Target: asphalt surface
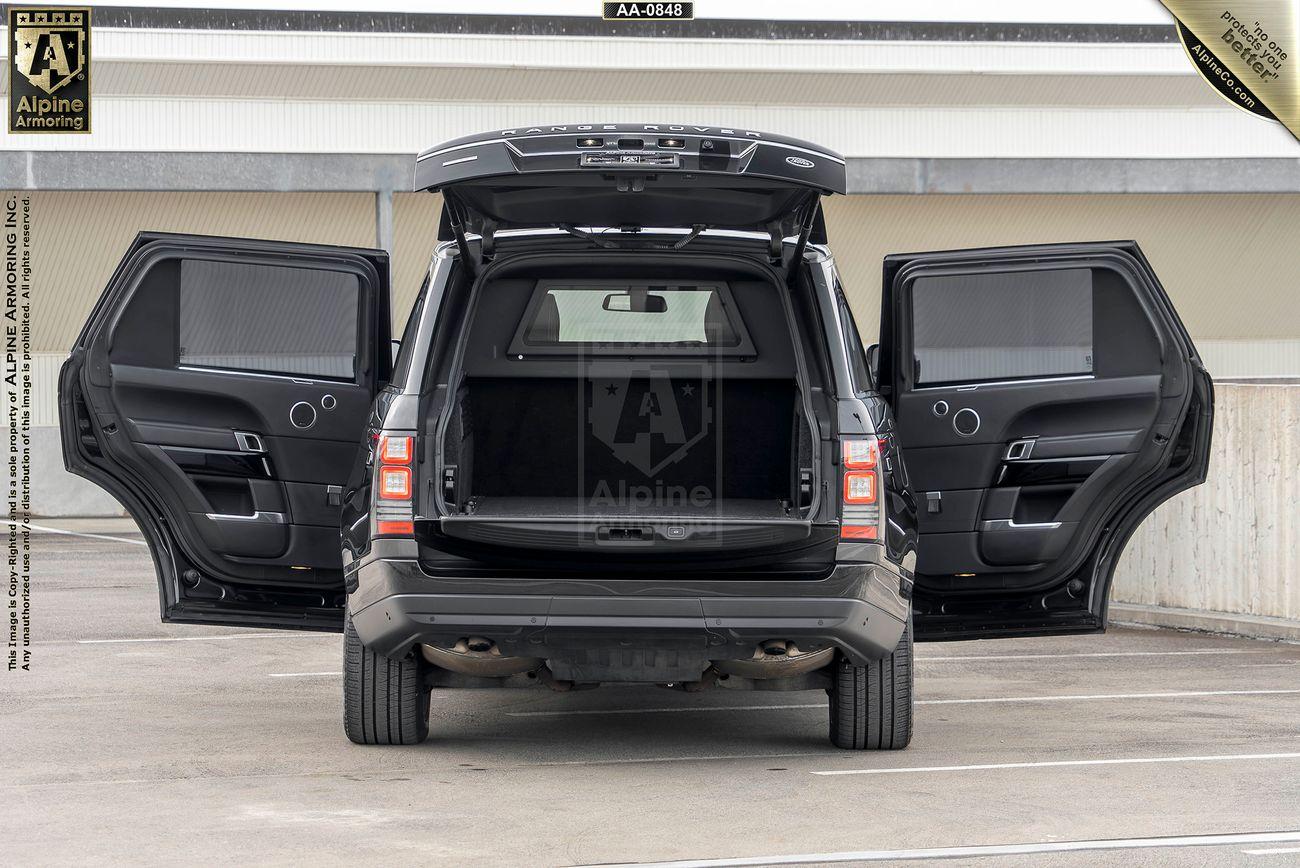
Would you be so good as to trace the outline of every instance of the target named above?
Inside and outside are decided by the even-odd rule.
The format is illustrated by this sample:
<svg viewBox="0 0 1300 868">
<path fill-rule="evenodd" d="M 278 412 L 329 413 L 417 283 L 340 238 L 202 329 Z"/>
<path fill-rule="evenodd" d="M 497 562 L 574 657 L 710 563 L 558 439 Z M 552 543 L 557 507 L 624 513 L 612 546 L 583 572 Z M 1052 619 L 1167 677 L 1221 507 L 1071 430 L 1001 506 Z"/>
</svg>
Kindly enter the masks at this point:
<svg viewBox="0 0 1300 868">
<path fill-rule="evenodd" d="M 1116 630 L 1106 636 L 918 645 L 916 733 L 910 750 L 886 754 L 836 752 L 826 741 L 825 697 L 814 693 L 683 693 L 653 688 L 607 688 L 568 695 L 539 690 L 434 693 L 431 739 L 415 748 L 362 748 L 346 741 L 341 722 L 340 636 L 161 625 L 151 561 L 138 538 L 35 537 L 33 673 L 0 673 L 1 864 L 127 863 L 553 865 L 732 859 L 744 864 L 857 862 L 943 856 L 974 865 L 1235 864 L 1267 866 L 1300 862 L 1300 646 L 1159 631 Z"/>
</svg>

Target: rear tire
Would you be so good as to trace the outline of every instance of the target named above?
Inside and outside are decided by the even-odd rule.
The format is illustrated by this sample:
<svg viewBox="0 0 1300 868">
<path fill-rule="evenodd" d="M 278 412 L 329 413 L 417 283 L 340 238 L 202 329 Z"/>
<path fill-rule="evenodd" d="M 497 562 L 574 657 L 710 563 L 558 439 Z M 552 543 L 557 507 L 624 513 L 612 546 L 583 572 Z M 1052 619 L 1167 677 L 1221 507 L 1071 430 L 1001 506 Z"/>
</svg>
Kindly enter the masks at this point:
<svg viewBox="0 0 1300 868">
<path fill-rule="evenodd" d="M 891 655 L 863 666 L 855 666 L 841 656 L 832 666 L 833 687 L 829 690 L 830 740 L 837 748 L 856 750 L 901 750 L 909 745 L 912 733 L 913 702 L 912 633 L 910 617 L 898 644 Z"/>
<path fill-rule="evenodd" d="M 356 744 L 420 744 L 427 738 L 430 692 L 423 682 L 423 669 L 420 658 L 414 654 L 397 661 L 376 653 L 363 646 L 356 632 L 349 613 L 345 617 L 344 642 L 344 720 L 346 735 Z"/>
</svg>

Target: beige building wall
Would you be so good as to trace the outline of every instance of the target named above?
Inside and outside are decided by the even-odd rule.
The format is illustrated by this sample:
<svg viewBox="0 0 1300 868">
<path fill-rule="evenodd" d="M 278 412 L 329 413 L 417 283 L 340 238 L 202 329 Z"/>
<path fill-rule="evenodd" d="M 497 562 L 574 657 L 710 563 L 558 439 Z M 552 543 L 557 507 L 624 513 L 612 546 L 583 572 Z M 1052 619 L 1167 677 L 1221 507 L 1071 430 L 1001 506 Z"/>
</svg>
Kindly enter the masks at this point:
<svg viewBox="0 0 1300 868">
<path fill-rule="evenodd" d="M 880 263 L 887 253 L 1057 241 L 1138 239 L 1195 339 L 1210 359 L 1220 356 L 1220 345 L 1238 356 L 1269 350 L 1257 367 L 1291 367 L 1277 372 L 1300 376 L 1300 305 L 1296 304 L 1295 254 L 1300 250 L 1300 194 L 1200 195 L 1131 195 L 836 196 L 826 201 L 828 233 L 859 323 L 869 343 L 878 331 Z M 66 352 L 99 293 L 136 232 L 149 229 L 365 246 L 375 246 L 375 195 L 367 193 L 38 192 L 34 194 L 34 250 L 39 294 L 34 323 L 36 352 Z M 424 274 L 436 236 L 440 198 L 426 193 L 398 193 L 393 202 L 394 325 L 400 328 Z M 1232 370 L 1232 376 L 1269 371 Z"/>
<path fill-rule="evenodd" d="M 1300 306 L 1295 300 L 1300 283 L 1295 260 L 1300 251 L 1300 194 L 1180 194 L 1158 195 L 1116 194 L 1112 195 L 893 195 L 833 197 L 825 201 L 829 239 L 865 342 L 874 342 L 878 333 L 881 261 L 886 254 L 1013 244 L 1130 239 L 1138 241 L 1194 339 L 1211 373 L 1217 376 L 1300 375 Z"/>
<path fill-rule="evenodd" d="M 139 231 L 153 230 L 373 247 L 375 242 L 375 198 L 370 193 L 38 192 L 33 195 L 34 352 L 67 352 L 127 247 Z"/>
<path fill-rule="evenodd" d="M 437 242 L 437 232 L 442 200 L 440 195 L 421 193 L 395 193 L 393 205 L 394 217 L 393 248 L 393 296 L 392 303 L 394 335 L 399 335 L 425 277 L 433 250 Z"/>
</svg>

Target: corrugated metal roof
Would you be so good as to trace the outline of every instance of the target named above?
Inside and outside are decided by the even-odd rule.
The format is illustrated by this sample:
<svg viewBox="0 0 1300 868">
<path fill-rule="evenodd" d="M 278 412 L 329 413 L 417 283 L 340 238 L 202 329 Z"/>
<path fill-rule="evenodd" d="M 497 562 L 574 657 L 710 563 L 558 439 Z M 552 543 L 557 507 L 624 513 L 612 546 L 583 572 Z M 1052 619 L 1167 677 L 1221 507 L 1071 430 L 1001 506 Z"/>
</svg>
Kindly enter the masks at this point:
<svg viewBox="0 0 1300 868">
<path fill-rule="evenodd" d="M 823 107 L 732 105 L 692 106 L 687 118 L 677 102 L 615 106 L 584 102 L 510 103 L 429 103 L 106 97 L 96 99 L 93 136 L 24 135 L 4 138 L 7 149 L 232 151 L 237 152 L 414 153 L 434 143 L 472 132 L 540 123 L 644 122 L 655 119 L 761 129 L 814 141 L 847 156 L 1156 158 L 1201 157 L 1295 157 L 1297 143 L 1283 127 L 1224 105 L 1200 108 L 1092 109 L 1062 107 Z"/>
</svg>

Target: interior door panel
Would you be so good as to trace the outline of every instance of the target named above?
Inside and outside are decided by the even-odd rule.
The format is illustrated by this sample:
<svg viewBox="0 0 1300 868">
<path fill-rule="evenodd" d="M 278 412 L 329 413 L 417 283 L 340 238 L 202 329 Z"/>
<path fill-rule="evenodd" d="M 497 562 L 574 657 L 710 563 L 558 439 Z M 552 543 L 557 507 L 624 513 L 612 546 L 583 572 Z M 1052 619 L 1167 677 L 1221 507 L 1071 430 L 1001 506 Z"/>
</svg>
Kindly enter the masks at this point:
<svg viewBox="0 0 1300 868">
<path fill-rule="evenodd" d="M 886 259 L 880 382 L 891 404 L 918 505 L 917 634 L 949 638 L 1100 629 L 1117 537 L 1122 540 L 1161 499 L 1204 478 L 1213 394 L 1196 352 L 1136 244 L 1057 245 L 895 256 Z"/>
<path fill-rule="evenodd" d="M 1028 571 L 1062 554 L 1095 490 L 1124 468 L 1122 463 L 1106 461 L 1133 451 L 1154 420 L 1160 401 L 1158 375 L 1100 379 L 1089 377 L 1056 381 L 958 385 L 918 390 L 900 395 L 896 405 L 901 439 L 915 483 L 922 494 L 919 527 L 926 543 L 918 548 L 918 570 L 929 574 L 986 573 L 996 566 Z M 1020 473 L 1008 481 L 1010 467 L 1042 469 L 1044 464 L 1060 464 L 1041 477 Z M 964 434 L 953 420 L 962 412 L 972 413 L 977 422 L 974 432 Z M 971 534 L 975 540 L 946 539 L 929 546 L 930 534 Z"/>
<path fill-rule="evenodd" d="M 335 628 L 341 611 L 342 583 L 339 531 L 342 488 L 359 447 L 372 400 L 389 368 L 387 261 L 383 252 L 150 233 L 139 237 L 107 288 L 61 377 L 65 456 L 70 467 L 102 484 L 123 501 L 143 526 L 154 524 L 165 620 Z"/>
</svg>

